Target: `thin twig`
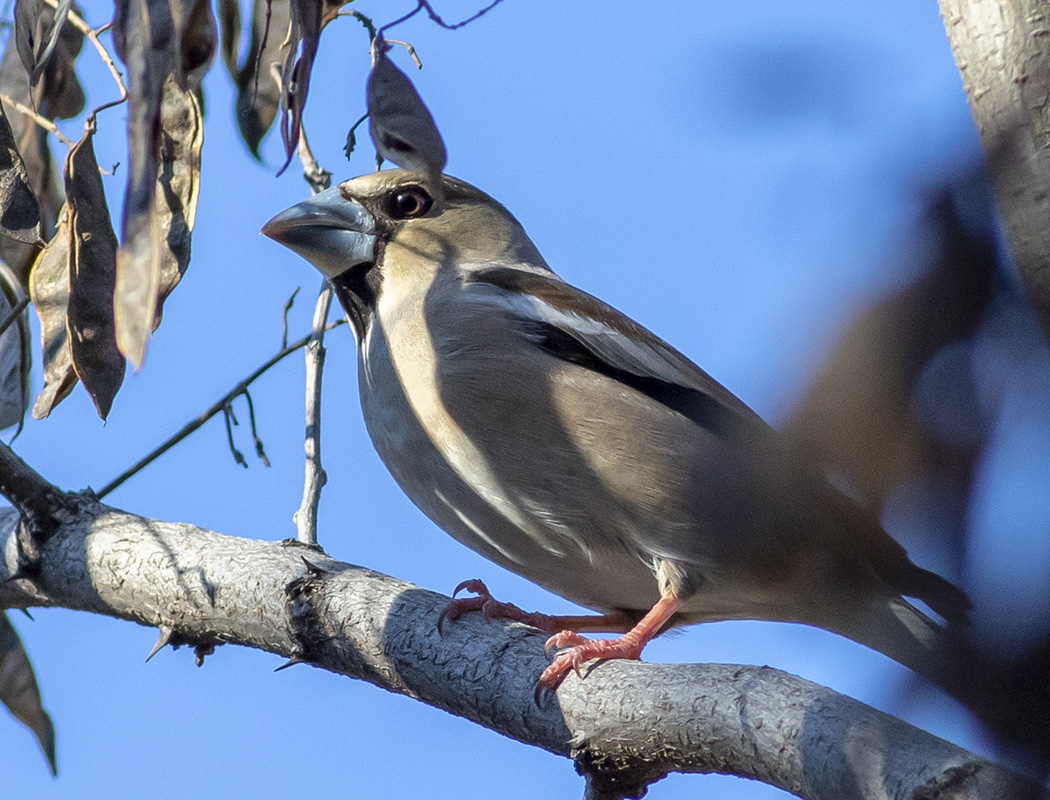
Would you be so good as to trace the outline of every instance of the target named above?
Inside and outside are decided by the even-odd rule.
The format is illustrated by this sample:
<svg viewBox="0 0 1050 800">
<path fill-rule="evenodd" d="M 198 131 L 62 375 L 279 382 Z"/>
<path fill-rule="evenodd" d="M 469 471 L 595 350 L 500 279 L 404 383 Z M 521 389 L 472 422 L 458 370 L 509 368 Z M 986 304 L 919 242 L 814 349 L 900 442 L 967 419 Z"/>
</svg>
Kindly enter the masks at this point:
<svg viewBox="0 0 1050 800">
<path fill-rule="evenodd" d="M 8 316 L 0 323 L 0 336 L 2 336 L 13 323 L 17 320 L 19 316 L 27 307 L 31 299 L 30 296 L 27 295 L 22 297 L 10 312 Z"/>
<path fill-rule="evenodd" d="M 354 18 L 361 22 L 363 26 L 368 30 L 370 43 L 376 38 L 377 34 L 376 28 L 372 20 L 360 12 L 355 10 L 348 10 L 342 9 L 337 12 L 336 16 L 346 16 Z"/>
<path fill-rule="evenodd" d="M 268 458 L 265 452 L 264 445 L 258 433 L 254 411 L 254 405 L 249 391 L 245 389 L 243 396 L 248 407 L 249 415 L 250 429 L 257 455 L 266 467 L 270 467 L 271 463 Z"/>
<path fill-rule="evenodd" d="M 120 91 L 120 98 L 102 105 L 94 109 L 89 116 L 93 117 L 101 111 L 120 104 L 126 101 L 128 93 L 121 74 L 117 68 L 111 56 L 99 39 L 99 35 L 110 28 L 113 22 L 109 22 L 96 29 L 91 28 L 72 8 L 68 13 L 67 21 L 79 30 L 92 42 L 114 79 Z M 53 8 L 57 8 L 58 0 L 45 0 Z"/>
<path fill-rule="evenodd" d="M 376 36 L 383 37 L 385 31 L 398 25 L 413 17 L 421 10 L 425 10 L 432 21 L 446 30 L 455 30 L 465 26 L 483 16 L 500 4 L 504 0 L 495 0 L 471 16 L 457 23 L 447 23 L 441 16 L 436 13 L 428 0 L 417 0 L 416 8 L 399 18 L 381 27 Z"/>
<path fill-rule="evenodd" d="M 288 315 L 294 303 L 296 297 L 301 287 L 297 287 L 293 292 L 283 307 L 282 320 L 282 336 L 281 345 L 282 349 L 287 347 L 288 327 Z"/>
<path fill-rule="evenodd" d="M 362 117 L 357 120 L 348 132 L 344 151 L 347 159 L 349 160 L 356 146 L 356 139 L 355 130 L 369 117 L 369 113 L 367 111 Z"/>
<path fill-rule="evenodd" d="M 399 45 L 405 48 L 408 54 L 418 69 L 422 70 L 422 64 L 419 58 L 416 50 L 413 45 L 405 41 L 389 39 L 385 39 L 386 43 L 389 44 Z"/>
<path fill-rule="evenodd" d="M 236 463 L 247 469 L 249 465 L 243 455 L 237 448 L 234 443 L 232 427 L 239 424 L 237 421 L 232 408 L 232 400 L 223 407 L 223 413 L 229 449 Z"/>
<path fill-rule="evenodd" d="M 321 491 L 328 478 L 321 464 L 320 445 L 321 421 L 321 381 L 325 356 L 324 335 L 327 328 L 326 323 L 333 295 L 330 283 L 326 279 L 318 296 L 313 319 L 313 330 L 306 353 L 306 426 L 304 447 L 306 459 L 303 499 L 300 507 L 293 516 L 298 532 L 298 540 L 305 544 L 317 544 L 317 516 Z"/>
<path fill-rule="evenodd" d="M 208 409 L 195 419 L 191 421 L 148 454 L 97 491 L 96 495 L 100 500 L 188 436 L 197 430 L 226 407 L 232 400 L 243 393 L 258 378 L 276 364 L 292 353 L 308 345 L 313 337 L 312 333 L 282 349 L 235 386 Z M 327 325 L 326 331 L 345 323 L 345 320 L 341 319 Z"/>
<path fill-rule="evenodd" d="M 0 101 L 28 117 L 34 121 L 37 125 L 51 133 L 65 145 L 71 149 L 76 144 L 61 132 L 53 121 L 48 119 L 29 107 L 17 101 L 13 98 L 6 94 L 0 94 Z"/>
</svg>

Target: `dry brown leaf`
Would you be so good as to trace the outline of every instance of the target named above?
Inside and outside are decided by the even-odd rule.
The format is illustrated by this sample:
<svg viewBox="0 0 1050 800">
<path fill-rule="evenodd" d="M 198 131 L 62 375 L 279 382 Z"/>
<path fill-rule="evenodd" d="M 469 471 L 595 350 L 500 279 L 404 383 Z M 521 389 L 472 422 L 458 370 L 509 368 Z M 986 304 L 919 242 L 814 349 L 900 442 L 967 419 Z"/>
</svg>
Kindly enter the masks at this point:
<svg viewBox="0 0 1050 800">
<path fill-rule="evenodd" d="M 270 65 L 283 62 L 281 45 L 288 33 L 291 13 L 289 0 L 255 0 L 253 7 L 251 36 L 248 51 L 236 79 L 237 90 L 236 115 L 241 135 L 253 156 L 258 159 L 260 143 L 271 127 L 277 115 L 281 99 L 281 93 L 270 73 Z"/>
<path fill-rule="evenodd" d="M 102 182 L 93 148 L 93 128 L 89 128 L 70 153 L 67 161 L 66 190 L 70 224 L 69 295 L 66 323 L 74 370 L 91 396 L 100 417 L 105 420 L 123 380 L 126 361 L 116 346 L 113 304 L 115 281 L 117 241 L 112 228 Z"/>
<path fill-rule="evenodd" d="M 15 9 L 15 37 L 16 47 L 25 68 L 30 77 L 30 83 L 35 86 L 43 73 L 48 61 L 58 42 L 61 29 L 72 6 L 72 0 L 59 0 L 57 9 L 53 10 L 39 0 L 18 0 Z"/>
<path fill-rule="evenodd" d="M 0 613 L 0 701 L 7 707 L 11 714 L 34 733 L 47 760 L 53 774 L 57 774 L 55 747 L 55 731 L 51 718 L 43 708 L 36 678 L 30 661 L 22 643 L 6 613 Z"/>
<path fill-rule="evenodd" d="M 121 245 L 117 258 L 117 281 L 115 311 L 118 346 L 137 368 L 142 365 L 150 334 L 154 330 L 161 287 L 164 252 L 168 249 L 164 230 L 155 218 L 161 146 L 161 106 L 169 76 L 174 76 L 184 89 L 195 90 L 215 48 L 215 23 L 207 0 L 124 0 L 118 0 L 114 36 L 119 56 L 127 66 L 129 98 L 128 124 L 129 174 L 125 201 Z"/>
<path fill-rule="evenodd" d="M 17 148 L 12 130 L 0 103 L 0 234 L 29 245 L 41 242 L 41 223 L 38 203 L 30 185 L 28 173 Z"/>
<path fill-rule="evenodd" d="M 371 133 L 378 155 L 406 169 L 417 171 L 425 175 L 432 193 L 437 192 L 441 185 L 440 177 L 447 160 L 446 149 L 432 117 L 409 78 L 389 60 L 386 51 L 390 46 L 378 38 L 374 43 L 375 61 L 368 82 L 368 107 Z"/>
<path fill-rule="evenodd" d="M 27 106 L 32 107 L 49 119 L 75 117 L 82 112 L 86 99 L 75 73 L 75 60 L 81 49 L 84 36 L 68 23 L 60 29 L 54 54 L 46 63 L 41 81 L 31 90 L 28 76 L 13 41 L 9 41 L 0 64 L 0 92 Z M 27 116 L 17 112 L 11 112 L 8 118 L 18 150 L 25 165 L 34 195 L 38 198 L 44 239 L 50 237 L 64 202 L 58 170 L 51 153 L 48 133 Z M 27 283 L 29 270 L 40 250 L 38 245 L 27 245 L 6 237 L 0 237 L 0 257 L 19 277 L 23 285 Z M 50 20 L 53 9 L 45 5 L 42 11 L 45 18 Z"/>
<path fill-rule="evenodd" d="M 236 82 L 238 75 L 238 57 L 242 22 L 241 18 L 240 3 L 236 0 L 219 0 L 218 5 L 219 10 L 218 19 L 220 31 L 220 52 L 225 66 L 231 79 Z"/>
<path fill-rule="evenodd" d="M 54 235 L 35 262 L 29 277 L 30 295 L 40 323 L 45 385 L 36 398 L 32 411 L 34 419 L 44 419 L 71 392 L 77 381 L 73 366 L 66 321 L 69 296 L 69 254 L 70 250 L 68 210 L 63 209 Z"/>
<path fill-rule="evenodd" d="M 177 40 L 168 0 L 118 0 L 113 32 L 118 54 L 127 67 L 129 163 L 120 250 L 118 254 L 115 311 L 118 346 L 137 368 L 142 364 L 155 313 L 159 281 L 158 245 L 155 241 L 158 232 L 151 220 L 157 173 L 157 134 L 162 88 L 165 78 L 176 69 Z"/>
<path fill-rule="evenodd" d="M 302 125 L 302 116 L 308 94 L 313 63 L 316 56 L 322 25 L 324 7 L 320 0 L 291 0 L 291 24 L 289 36 L 289 45 L 282 73 L 282 89 L 280 130 L 285 149 L 286 159 L 281 172 L 287 167 L 297 148 Z"/>
<path fill-rule="evenodd" d="M 204 75 L 210 67 L 216 51 L 218 35 L 216 22 L 212 9 L 210 0 L 170 0 L 170 4 L 174 28 L 178 38 L 178 57 L 176 74 L 180 87 L 184 89 L 195 90 L 199 88 Z"/>
<path fill-rule="evenodd" d="M 39 57 L 43 50 L 47 34 L 47 20 L 42 12 L 45 6 L 43 0 L 16 0 L 14 11 L 14 33 L 13 38 L 20 58 L 27 74 L 33 75 Z"/>
<path fill-rule="evenodd" d="M 194 225 L 200 185 L 201 154 L 204 128 L 200 104 L 194 92 L 181 90 L 170 79 L 165 88 L 162 106 L 159 162 L 161 166 L 158 181 L 153 218 L 160 229 L 161 259 L 157 313 L 153 325 L 154 331 L 160 323 L 162 303 L 181 279 L 189 263 L 191 247 L 191 235 Z"/>
</svg>

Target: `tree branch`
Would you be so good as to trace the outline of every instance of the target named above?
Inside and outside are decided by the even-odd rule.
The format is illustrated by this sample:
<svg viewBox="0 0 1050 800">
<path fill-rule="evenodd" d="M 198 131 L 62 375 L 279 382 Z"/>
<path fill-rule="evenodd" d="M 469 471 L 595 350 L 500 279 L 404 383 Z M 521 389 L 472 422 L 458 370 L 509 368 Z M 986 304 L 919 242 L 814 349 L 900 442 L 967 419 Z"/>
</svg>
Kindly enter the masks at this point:
<svg viewBox="0 0 1050 800">
<path fill-rule="evenodd" d="M 994 798 L 1047 796 L 1002 768 L 854 700 L 773 669 L 724 665 L 666 665 L 609 661 L 590 671 L 582 682 L 572 674 L 540 709 L 533 701 L 534 681 L 548 660 L 542 648 L 546 635 L 525 626 L 469 615 L 450 626 L 443 639 L 434 625 L 448 598 L 375 572 L 336 561 L 294 545 L 234 538 L 190 526 L 149 520 L 106 507 L 88 497 L 71 495 L 80 510 L 43 545 L 33 579 L 4 580 L 17 572 L 16 513 L 0 510 L 0 607 L 59 606 L 96 612 L 174 631 L 173 641 L 196 643 L 200 655 L 218 643 L 242 644 L 363 680 L 446 710 L 518 740 L 573 759 L 588 779 L 588 797 L 633 797 L 670 771 L 730 773 L 761 780 L 805 798 L 948 797 Z"/>
<path fill-rule="evenodd" d="M 305 356 L 305 416 L 306 420 L 304 441 L 305 459 L 304 489 L 300 508 L 292 515 L 297 528 L 297 538 L 302 544 L 317 545 L 317 521 L 321 492 L 328 480 L 321 461 L 321 424 L 322 378 L 326 353 L 324 342 L 327 320 L 334 293 L 326 278 L 316 301 L 313 319 L 313 329 Z"/>
<path fill-rule="evenodd" d="M 0 442 L 0 494 L 7 498 L 21 515 L 33 537 L 42 542 L 57 528 L 70 522 L 75 515 L 77 503 L 75 497 L 67 494 L 50 483 L 21 459 L 7 444 Z M 15 568 L 16 573 L 26 565 L 19 561 Z"/>
<path fill-rule="evenodd" d="M 1043 0 L 939 0 L 941 13 L 989 164 L 991 178 L 1011 249 L 1046 336 L 1050 341 L 1050 227 L 1045 223 L 1050 215 L 1050 105 L 1045 101 L 1050 90 L 1050 18 Z"/>
</svg>

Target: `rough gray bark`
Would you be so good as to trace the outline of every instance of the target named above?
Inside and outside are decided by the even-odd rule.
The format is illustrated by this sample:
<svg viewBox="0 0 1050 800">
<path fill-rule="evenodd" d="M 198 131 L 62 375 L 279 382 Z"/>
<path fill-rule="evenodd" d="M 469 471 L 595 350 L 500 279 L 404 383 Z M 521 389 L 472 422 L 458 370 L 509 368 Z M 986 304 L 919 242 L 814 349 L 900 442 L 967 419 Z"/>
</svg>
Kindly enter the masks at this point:
<svg viewBox="0 0 1050 800">
<path fill-rule="evenodd" d="M 18 517 L 12 509 L 0 511 L 0 607 L 59 606 L 96 612 L 175 631 L 174 642 L 197 645 L 200 657 L 218 643 L 237 643 L 310 663 L 424 701 L 516 739 L 571 758 L 588 778 L 588 798 L 637 797 L 646 785 L 672 771 L 729 773 L 768 782 L 804 798 L 1014 798 L 1022 794 L 1023 782 L 1001 768 L 907 724 L 832 691 L 773 669 L 724 665 L 669 665 L 611 662 L 590 671 L 583 682 L 573 675 L 539 708 L 532 699 L 535 680 L 548 661 L 542 648 L 546 635 L 527 627 L 470 615 L 449 625 L 443 638 L 434 625 L 448 598 L 366 569 L 335 561 L 312 547 L 228 537 L 188 525 L 153 521 L 103 506 L 89 498 L 64 495 L 74 509 L 49 535 L 30 563 L 19 550 Z"/>
<path fill-rule="evenodd" d="M 998 207 L 1005 223 L 1008 240 L 1045 334 L 1050 339 L 1050 215 L 1050 8 L 1044 0 L 940 0 L 941 13 L 989 164 Z"/>
</svg>

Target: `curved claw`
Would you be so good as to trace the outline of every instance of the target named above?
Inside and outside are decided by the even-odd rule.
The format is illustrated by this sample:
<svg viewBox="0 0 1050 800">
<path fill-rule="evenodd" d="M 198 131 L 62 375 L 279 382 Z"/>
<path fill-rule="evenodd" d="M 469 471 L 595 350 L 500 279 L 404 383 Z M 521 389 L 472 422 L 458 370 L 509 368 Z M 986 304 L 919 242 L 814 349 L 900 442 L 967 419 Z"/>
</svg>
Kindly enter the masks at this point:
<svg viewBox="0 0 1050 800">
<path fill-rule="evenodd" d="M 480 579 L 469 579 L 460 583 L 453 592 L 452 599 L 439 616 L 437 623 L 437 628 L 440 636 L 444 636 L 444 622 L 449 621 L 454 621 L 467 612 L 480 610 L 485 611 L 486 607 L 493 603 L 493 599 L 486 586 Z M 456 595 L 465 590 L 469 591 L 478 596 L 456 600 Z M 492 615 L 486 612 L 486 616 Z"/>
<path fill-rule="evenodd" d="M 443 625 L 450 614 L 451 608 L 451 604 L 444 609 L 443 609 L 438 618 L 436 626 L 439 634 L 442 638 L 444 635 Z"/>
<path fill-rule="evenodd" d="M 462 591 L 468 590 L 475 594 L 482 596 L 491 597 L 486 585 L 479 579 L 469 579 L 463 581 L 457 585 L 452 594 L 453 599 Z"/>
<path fill-rule="evenodd" d="M 573 670 L 578 678 L 582 680 L 583 678 L 581 667 L 584 662 L 581 654 L 581 650 L 577 648 L 572 651 L 571 660 Z"/>
</svg>

